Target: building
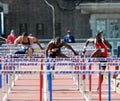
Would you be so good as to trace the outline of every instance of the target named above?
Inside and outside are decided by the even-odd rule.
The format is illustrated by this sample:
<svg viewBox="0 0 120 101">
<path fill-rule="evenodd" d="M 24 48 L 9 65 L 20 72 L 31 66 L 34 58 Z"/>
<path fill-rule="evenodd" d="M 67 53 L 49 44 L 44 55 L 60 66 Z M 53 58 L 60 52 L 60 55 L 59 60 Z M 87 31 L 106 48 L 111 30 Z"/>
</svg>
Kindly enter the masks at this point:
<svg viewBox="0 0 120 101">
<path fill-rule="evenodd" d="M 29 32 L 27 33 L 32 33 L 37 37 L 41 39 L 49 39 L 59 35 L 59 36 L 63 37 L 65 35 L 67 27 L 68 28 L 70 28 L 74 34 L 75 37 L 81 38 L 90 37 L 91 32 L 89 24 L 89 15 L 87 14 L 81 14 L 80 11 L 82 10 L 70 9 L 64 9 L 58 5 L 60 5 L 63 3 L 67 3 L 66 1 L 58 0 L 48 0 L 48 2 L 54 6 L 55 12 L 54 10 L 55 16 L 55 35 L 53 35 L 53 12 L 51 8 L 46 4 L 45 0 L 1 0 L 2 3 L 4 3 L 8 4 L 8 14 L 4 14 L 5 33 L 7 35 L 11 29 L 15 29 L 16 33 L 19 34 L 24 31 Z M 70 4 L 74 1 L 70 1 L 69 4 Z M 88 34 L 87 36 L 83 33 L 87 33 Z"/>
<path fill-rule="evenodd" d="M 120 38 L 120 33 L 119 35 L 120 29 L 120 13 L 120 0 L 1 0 L 1 3 L 9 5 L 8 6 L 8 12 L 4 13 L 4 26 L 5 24 L 4 33 L 7 35 L 11 29 L 15 29 L 15 30 L 18 35 L 25 31 L 29 33 L 31 33 L 40 39 L 50 39 L 56 36 L 61 36 L 62 38 L 65 34 L 67 28 L 70 28 L 76 39 L 94 37 L 96 33 L 98 30 L 102 30 L 105 32 L 105 36 L 109 38 Z"/>
</svg>

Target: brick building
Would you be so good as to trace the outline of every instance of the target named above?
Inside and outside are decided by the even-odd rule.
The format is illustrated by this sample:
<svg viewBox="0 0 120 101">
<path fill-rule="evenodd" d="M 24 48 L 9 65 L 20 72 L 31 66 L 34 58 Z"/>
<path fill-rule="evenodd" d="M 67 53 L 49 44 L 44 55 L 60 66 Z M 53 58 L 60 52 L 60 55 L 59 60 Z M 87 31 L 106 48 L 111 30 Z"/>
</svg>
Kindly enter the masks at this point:
<svg viewBox="0 0 120 101">
<path fill-rule="evenodd" d="M 65 35 L 67 27 L 68 28 L 70 28 L 76 39 L 93 37 L 95 34 L 97 30 L 104 30 L 104 32 L 108 34 L 105 36 L 113 38 L 117 36 L 114 35 L 119 32 L 120 24 L 120 20 L 119 22 L 120 14 L 119 16 L 120 10 L 120 0 L 4 0 L 0 0 L 3 3 L 8 4 L 8 13 L 4 13 L 5 34 L 8 35 L 11 29 L 15 29 L 15 30 L 18 35 L 22 33 L 21 32 L 25 31 L 29 33 L 33 33 L 37 38 L 42 39 L 50 39 L 55 36 L 59 36 L 63 37 Z M 47 3 L 48 3 L 52 5 L 54 8 L 50 7 Z M 110 29 L 113 28 L 113 30 Z M 53 23 L 54 20 L 54 25 Z"/>
<path fill-rule="evenodd" d="M 46 39 L 52 38 L 53 36 L 53 22 L 52 9 L 46 4 L 44 0 L 2 0 L 2 3 L 7 3 L 8 5 L 8 14 L 4 14 L 5 28 L 5 33 L 8 34 L 11 29 L 15 29 L 16 33 L 19 34 L 24 31 L 26 31 L 29 33 L 33 33 L 36 37 Z M 66 1 L 59 0 L 62 2 L 58 2 L 55 0 L 47 0 L 54 6 L 55 10 L 55 36 L 59 36 L 58 35 L 62 37 L 65 35 L 67 27 L 68 28 L 70 28 L 74 34 L 75 37 L 79 37 L 80 38 L 85 37 L 87 36 L 83 33 L 87 33 L 89 35 L 86 37 L 90 36 L 91 30 L 90 32 L 89 19 L 89 14 L 82 14 L 81 15 L 80 10 L 70 9 L 64 9 L 58 5 L 61 3 L 66 3 Z M 69 3 L 71 4 L 72 2 L 70 1 Z"/>
</svg>

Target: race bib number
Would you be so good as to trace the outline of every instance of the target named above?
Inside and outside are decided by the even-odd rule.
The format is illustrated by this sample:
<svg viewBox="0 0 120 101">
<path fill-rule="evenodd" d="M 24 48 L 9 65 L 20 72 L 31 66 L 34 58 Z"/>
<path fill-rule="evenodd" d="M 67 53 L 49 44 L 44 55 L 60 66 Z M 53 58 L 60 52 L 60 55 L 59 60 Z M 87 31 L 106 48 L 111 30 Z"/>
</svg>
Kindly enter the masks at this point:
<svg viewBox="0 0 120 101">
<path fill-rule="evenodd" d="M 104 48 L 101 48 L 101 52 L 104 52 L 105 51 Z"/>
</svg>

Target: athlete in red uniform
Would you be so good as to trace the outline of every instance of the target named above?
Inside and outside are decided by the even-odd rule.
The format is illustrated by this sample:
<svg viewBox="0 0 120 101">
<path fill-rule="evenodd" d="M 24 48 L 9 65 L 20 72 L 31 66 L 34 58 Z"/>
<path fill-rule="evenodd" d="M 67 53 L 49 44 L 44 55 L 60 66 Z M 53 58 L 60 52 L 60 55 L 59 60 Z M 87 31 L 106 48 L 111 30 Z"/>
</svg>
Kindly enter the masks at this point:
<svg viewBox="0 0 120 101">
<path fill-rule="evenodd" d="M 98 57 L 105 58 L 109 56 L 108 53 L 108 48 L 111 49 L 112 49 L 112 47 L 110 43 L 104 38 L 103 37 L 103 31 L 99 32 L 98 33 L 95 38 L 96 39 L 88 39 L 85 44 L 83 53 L 84 53 L 86 52 L 86 48 L 88 44 L 92 42 L 95 46 L 96 50 L 92 53 L 91 57 L 96 57 L 94 58 Z M 103 80 L 103 73 L 101 76 L 101 81 L 98 82 L 102 84 Z M 102 66 L 102 69 L 105 70 L 106 68 L 106 66 Z M 102 62 L 107 62 L 105 61 L 99 61 Z M 99 87 L 98 88 L 99 90 Z"/>
</svg>

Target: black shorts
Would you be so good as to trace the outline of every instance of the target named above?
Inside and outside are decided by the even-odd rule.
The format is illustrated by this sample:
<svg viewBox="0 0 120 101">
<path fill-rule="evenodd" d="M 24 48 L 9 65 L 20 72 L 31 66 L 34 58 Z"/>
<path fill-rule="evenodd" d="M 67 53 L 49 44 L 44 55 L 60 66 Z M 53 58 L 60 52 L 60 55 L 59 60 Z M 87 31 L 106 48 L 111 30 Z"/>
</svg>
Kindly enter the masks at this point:
<svg viewBox="0 0 120 101">
<path fill-rule="evenodd" d="M 103 59 L 104 60 L 100 60 L 100 62 L 107 62 L 107 61 Z M 104 56 L 100 56 L 100 58 L 107 58 Z"/>
<path fill-rule="evenodd" d="M 52 53 L 54 54 L 50 54 L 49 57 L 52 58 L 56 58 L 57 54 L 56 56 L 56 53 Z"/>
<path fill-rule="evenodd" d="M 106 60 L 102 60 L 99 62 L 103 62 L 106 63 L 108 61 Z M 106 68 L 106 66 L 102 66 L 102 69 L 105 70 Z M 105 56 L 101 56 L 100 58 L 107 58 Z"/>
</svg>

